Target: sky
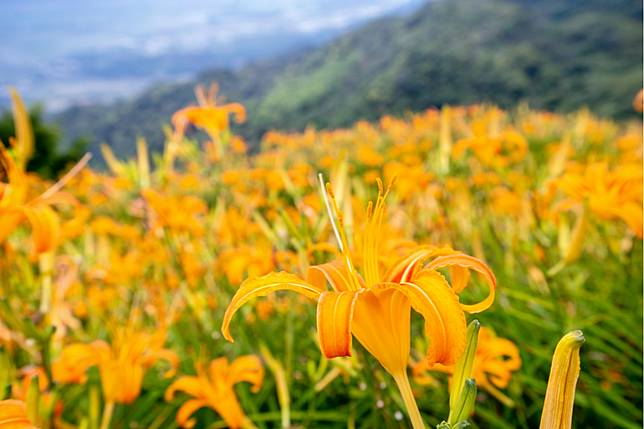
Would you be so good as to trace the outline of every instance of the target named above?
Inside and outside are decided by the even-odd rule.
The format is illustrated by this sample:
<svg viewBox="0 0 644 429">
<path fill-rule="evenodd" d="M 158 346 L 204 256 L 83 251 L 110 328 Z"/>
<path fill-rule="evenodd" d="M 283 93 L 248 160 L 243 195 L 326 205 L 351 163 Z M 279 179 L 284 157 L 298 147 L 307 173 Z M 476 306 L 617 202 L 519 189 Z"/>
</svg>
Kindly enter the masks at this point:
<svg viewBox="0 0 644 429">
<path fill-rule="evenodd" d="M 374 18 L 414 7 L 422 0 L 257 0 L 244 2 L 229 0 L 187 0 L 181 1 L 155 0 L 0 0 L 0 87 L 16 86 L 29 101 L 42 100 L 48 109 L 60 109 L 72 104 L 84 104 L 107 101 L 133 93 L 156 81 L 187 79 L 203 69 L 214 67 L 238 67 L 248 62 L 303 47 L 316 45 L 352 27 Z M 0 101 L 6 100 L 6 94 L 1 94 Z"/>
</svg>

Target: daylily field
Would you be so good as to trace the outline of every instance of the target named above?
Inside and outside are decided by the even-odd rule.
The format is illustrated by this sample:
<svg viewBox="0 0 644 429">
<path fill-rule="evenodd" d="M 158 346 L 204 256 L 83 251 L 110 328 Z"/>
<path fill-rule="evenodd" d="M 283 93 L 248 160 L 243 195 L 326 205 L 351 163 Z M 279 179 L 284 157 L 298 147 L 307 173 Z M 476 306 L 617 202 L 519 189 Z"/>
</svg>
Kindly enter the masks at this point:
<svg viewBox="0 0 644 429">
<path fill-rule="evenodd" d="M 54 184 L 25 171 L 35 144 L 21 98 L 13 91 L 16 137 L 0 146 L 0 423 L 0 428 L 358 428 L 639 428 L 642 424 L 642 122 L 610 122 L 584 111 L 563 115 L 530 110 L 525 105 L 509 112 L 487 105 L 434 109 L 335 130 L 309 130 L 299 133 L 268 132 L 256 151 L 230 129 L 243 129 L 246 112 L 241 104 L 220 102 L 215 91 L 199 88 L 196 102 L 169 117 L 163 153 L 152 153 L 144 140 L 135 141 L 137 156 L 127 160 L 105 147 L 95 170 L 86 156 Z"/>
</svg>

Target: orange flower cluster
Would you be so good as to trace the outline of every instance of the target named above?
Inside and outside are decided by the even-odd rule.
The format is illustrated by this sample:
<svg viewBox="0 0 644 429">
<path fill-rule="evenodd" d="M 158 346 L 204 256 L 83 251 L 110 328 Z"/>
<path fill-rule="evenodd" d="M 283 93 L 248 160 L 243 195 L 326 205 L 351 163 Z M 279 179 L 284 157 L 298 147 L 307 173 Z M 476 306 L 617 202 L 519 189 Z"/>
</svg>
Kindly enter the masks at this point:
<svg viewBox="0 0 644 429">
<path fill-rule="evenodd" d="M 237 382 L 250 382 L 258 402 L 250 417 L 279 406 L 283 428 L 291 421 L 292 390 L 316 385 L 304 401 L 332 387 L 339 373 L 349 382 L 364 376 L 366 355 L 358 354 L 327 372 L 326 360 L 308 352 L 316 340 L 325 358 L 350 356 L 357 347 L 353 338 L 395 379 L 415 428 L 424 425 L 406 374 L 410 356 L 423 356 L 411 381 L 419 384 L 428 369 L 454 373 L 466 348 L 466 317 L 485 310 L 495 330 L 482 327 L 472 369 L 475 383 L 508 405 L 513 400 L 502 392 L 522 365 L 517 346 L 503 338 L 506 321 L 495 316 L 497 306 L 534 294 L 536 306 L 555 295 L 551 280 L 563 270 L 581 270 L 584 261 L 621 263 L 642 245 L 642 124 L 613 124 L 583 111 L 568 117 L 522 109 L 512 114 L 490 106 L 446 107 L 397 118 L 387 116 L 374 123 L 362 121 L 347 129 L 265 134 L 256 154 L 246 154 L 246 143 L 231 132 L 231 118 L 241 124 L 246 116 L 242 105 L 218 101 L 216 88 L 197 90 L 198 105 L 179 110 L 171 119 L 173 130 L 157 153 L 150 153 L 146 141 L 136 141 L 136 157 L 122 160 L 104 146 L 105 170 L 88 168 L 86 156 L 54 184 L 26 171 L 35 144 L 25 108 L 13 92 L 16 138 L 0 145 L 0 381 L 13 386 L 13 400 L 0 401 L 0 424 L 16 421 L 16 427 L 109 427 L 112 421 L 131 427 L 197 426 L 215 411 L 229 427 L 253 427 L 245 413 L 250 397 Z M 284 346 L 287 350 L 284 363 L 261 352 L 276 382 L 265 383 L 262 359 L 246 354 Z M 253 299 L 280 290 L 292 290 L 316 302 L 317 313 L 311 312 L 304 299 L 278 295 L 262 301 Z M 235 313 L 242 313 L 233 329 L 240 344 L 230 345 L 229 325 Z M 176 410 L 175 393 L 180 391 L 192 396 Z M 128 413 L 153 403 L 160 412 Z M 567 301 L 564 316 L 575 316 L 575 303 Z M 206 142 L 190 132 L 191 126 L 208 134 Z M 172 379 L 176 370 L 189 374 L 194 367 L 197 373 Z M 311 328 L 311 317 L 316 316 L 317 338 Z M 427 342 L 411 341 L 418 331 Z M 500 300 L 494 307 L 498 275 Z M 318 172 L 328 179 L 320 188 Z M 375 370 L 373 378 L 387 379 Z"/>
</svg>

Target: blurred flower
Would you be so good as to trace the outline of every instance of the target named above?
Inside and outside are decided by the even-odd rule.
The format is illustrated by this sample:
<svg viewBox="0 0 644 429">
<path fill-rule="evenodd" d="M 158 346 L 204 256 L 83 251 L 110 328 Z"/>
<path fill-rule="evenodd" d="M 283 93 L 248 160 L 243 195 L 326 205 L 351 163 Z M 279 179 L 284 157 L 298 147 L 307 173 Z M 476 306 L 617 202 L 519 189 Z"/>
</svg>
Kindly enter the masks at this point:
<svg viewBox="0 0 644 429">
<path fill-rule="evenodd" d="M 213 83 L 207 95 L 203 87 L 197 87 L 196 94 L 199 102 L 199 106 L 193 106 L 184 108 L 174 113 L 171 120 L 173 126 L 175 130 L 175 139 L 180 140 L 184 136 L 187 126 L 191 124 L 205 131 L 210 137 L 212 142 L 215 146 L 211 155 L 212 160 L 218 160 L 222 154 L 221 152 L 220 133 L 228 130 L 229 126 L 229 115 L 233 114 L 237 123 L 245 122 L 246 114 L 245 108 L 240 103 L 218 104 L 216 98 L 218 87 Z M 233 151 L 240 153 L 245 153 L 245 147 L 237 141 L 233 145 Z"/>
<path fill-rule="evenodd" d="M 31 422 L 28 417 L 25 402 L 13 399 L 9 399 L 0 401 L 0 429 L 37 429 Z"/>
<path fill-rule="evenodd" d="M 190 416 L 201 407 L 209 407 L 219 414 L 230 428 L 240 428 L 246 418 L 236 397 L 233 387 L 240 382 L 248 382 L 252 384 L 252 392 L 257 393 L 263 384 L 264 370 L 259 357 L 248 355 L 237 358 L 230 365 L 225 357 L 218 358 L 210 362 L 207 371 L 197 366 L 197 376 L 181 376 L 168 387 L 165 393 L 165 401 L 172 401 L 176 391 L 182 391 L 193 397 L 182 404 L 177 413 L 176 420 L 181 427 L 191 428 L 196 424 L 196 420 Z"/>
<path fill-rule="evenodd" d="M 507 387 L 514 371 L 518 370 L 521 366 L 521 360 L 518 349 L 514 343 L 506 339 L 497 337 L 491 329 L 482 326 L 479 332 L 477 349 L 474 358 L 472 373 L 478 387 L 487 391 L 508 406 L 513 406 L 512 401 L 497 389 L 502 389 Z M 413 366 L 414 377 L 418 376 L 422 378 L 427 370 L 450 373 L 454 373 L 455 366 L 438 364 L 431 366 L 424 359 Z"/>
<path fill-rule="evenodd" d="M 162 330 L 152 334 L 136 331 L 131 328 L 123 328 L 118 330 L 111 344 L 99 340 L 89 344 L 75 343 L 65 347 L 53 365 L 54 379 L 62 383 L 84 383 L 86 379 L 85 372 L 91 366 L 97 365 L 100 372 L 104 396 L 107 402 L 126 403 L 132 403 L 139 395 L 145 370 L 161 359 L 166 360 L 170 363 L 171 369 L 166 372 L 166 376 L 172 376 L 178 363 L 178 358 L 173 351 L 163 348 L 166 333 Z"/>
<path fill-rule="evenodd" d="M 15 159 L 10 156 L 4 145 L 0 141 L 0 163 L 3 175 L 8 181 L 0 180 L 0 244 L 25 220 L 29 223 L 32 229 L 32 255 L 36 256 L 55 249 L 58 244 L 61 235 L 59 218 L 51 206 L 58 203 L 74 201 L 69 194 L 64 197 L 56 191 L 60 187 L 56 185 L 36 197 L 31 196 L 33 183 L 26 171 L 26 165 L 33 153 L 33 134 L 27 112 L 21 99 L 16 90 L 11 91 L 17 135 L 13 143 Z"/>
<path fill-rule="evenodd" d="M 560 189 L 569 197 L 559 204 L 562 209 L 581 204 L 587 204 L 589 209 L 600 218 L 608 220 L 617 218 L 622 219 L 639 238 L 643 238 L 643 211 L 642 204 L 643 182 L 642 164 L 634 164 L 624 165 L 611 170 L 606 163 L 590 163 L 580 171 L 568 171 L 557 182 Z"/>
<path fill-rule="evenodd" d="M 633 100 L 633 107 L 636 111 L 641 113 L 643 111 L 644 107 L 644 89 L 640 89 L 635 96 Z"/>
</svg>

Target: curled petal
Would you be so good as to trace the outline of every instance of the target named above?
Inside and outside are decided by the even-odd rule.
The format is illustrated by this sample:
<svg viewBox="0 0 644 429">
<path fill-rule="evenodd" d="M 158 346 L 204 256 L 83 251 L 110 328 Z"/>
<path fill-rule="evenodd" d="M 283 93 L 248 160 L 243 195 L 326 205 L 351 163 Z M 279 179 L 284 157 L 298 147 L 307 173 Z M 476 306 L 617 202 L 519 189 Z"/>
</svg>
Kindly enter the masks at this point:
<svg viewBox="0 0 644 429">
<path fill-rule="evenodd" d="M 387 282 L 399 283 L 407 281 L 412 278 L 425 261 L 433 257 L 455 253 L 455 251 L 448 247 L 443 247 L 441 248 L 429 245 L 423 246 L 416 246 L 404 257 L 397 262 L 388 272 L 385 276 Z"/>
<path fill-rule="evenodd" d="M 234 342 L 229 331 L 229 325 L 234 314 L 241 306 L 251 299 L 257 297 L 266 295 L 279 290 L 292 290 L 312 299 L 317 299 L 322 291 L 315 286 L 301 279 L 294 275 L 284 272 L 278 273 L 270 273 L 264 276 L 249 279 L 243 282 L 231 300 L 224 315 L 221 331 L 224 337 L 229 341 Z"/>
<path fill-rule="evenodd" d="M 237 358 L 230 366 L 228 372 L 228 379 L 232 382 L 231 384 L 244 381 L 252 384 L 252 392 L 257 393 L 260 389 L 262 385 L 264 376 L 264 368 L 261 361 L 257 356 L 252 355 L 248 355 Z"/>
<path fill-rule="evenodd" d="M 459 304 L 458 298 L 440 273 L 433 271 L 423 271 L 419 273 L 412 282 L 406 282 L 402 284 L 400 290 L 407 295 L 413 308 L 424 316 L 426 334 L 430 342 L 427 354 L 427 363 L 430 367 L 436 363 L 447 365 L 455 363 L 465 349 L 466 339 L 466 326 L 464 313 Z"/>
<path fill-rule="evenodd" d="M 179 409 L 177 413 L 176 418 L 177 424 L 182 427 L 188 429 L 192 428 L 196 424 L 196 420 L 190 418 L 198 409 L 207 406 L 206 401 L 198 399 L 192 399 L 185 402 Z"/>
<path fill-rule="evenodd" d="M 468 283 L 470 278 L 470 274 L 469 269 L 459 266 L 454 265 L 449 268 L 451 282 L 451 286 L 454 292 L 458 294 L 464 290 Z"/>
<path fill-rule="evenodd" d="M 351 274 L 349 273 L 345 263 L 341 259 L 337 259 L 331 262 L 319 265 L 310 266 L 307 271 L 307 280 L 312 284 L 322 290 L 326 290 L 326 282 L 328 282 L 334 290 L 339 292 L 349 290 L 349 277 Z"/>
<path fill-rule="evenodd" d="M 470 313 L 476 313 L 484 311 L 492 305 L 495 297 L 496 279 L 492 271 L 484 262 L 477 258 L 458 252 L 450 254 L 444 255 L 437 257 L 427 264 L 423 270 L 435 270 L 446 267 L 457 267 L 474 270 L 483 276 L 489 287 L 489 292 L 487 297 L 479 303 L 470 305 L 461 303 L 462 309 Z M 458 286 L 459 290 L 454 291 L 458 292 L 466 287 L 466 282 L 464 285 L 460 279 Z"/>
<path fill-rule="evenodd" d="M 512 371 L 520 369 L 522 363 L 518 347 L 511 341 L 504 338 L 495 338 L 491 346 L 491 352 L 499 361 L 503 363 L 504 367 Z"/>
<path fill-rule="evenodd" d="M 235 116 L 235 121 L 238 123 L 243 123 L 246 119 L 246 111 L 243 105 L 239 103 L 230 103 L 223 106 L 222 107 L 229 112 Z"/>
<path fill-rule="evenodd" d="M 360 292 L 347 291 L 341 292 L 333 292 L 329 291 L 321 294 L 318 301 L 317 314 L 317 324 L 320 346 L 323 353 L 327 358 L 331 358 L 351 355 L 351 324 L 356 300 Z"/>
<path fill-rule="evenodd" d="M 168 378 L 173 376 L 176 372 L 176 370 L 179 364 L 179 358 L 176 353 L 172 350 L 168 349 L 160 349 L 154 353 L 152 359 L 153 361 L 160 360 L 165 360 L 170 364 L 170 368 L 164 373 L 164 377 Z"/>
<path fill-rule="evenodd" d="M 164 397 L 166 401 L 171 401 L 174 397 L 175 391 L 182 391 L 194 397 L 198 397 L 202 396 L 202 390 L 201 385 L 202 381 L 199 377 L 191 376 L 182 376 L 176 380 L 167 388 L 165 392 Z"/>
</svg>

